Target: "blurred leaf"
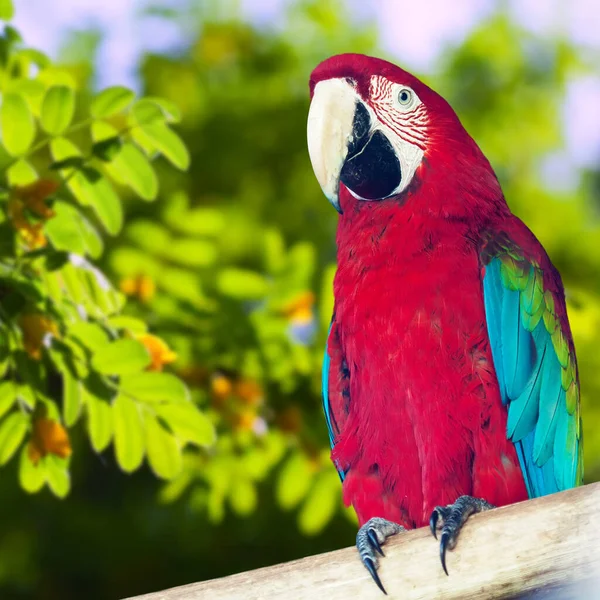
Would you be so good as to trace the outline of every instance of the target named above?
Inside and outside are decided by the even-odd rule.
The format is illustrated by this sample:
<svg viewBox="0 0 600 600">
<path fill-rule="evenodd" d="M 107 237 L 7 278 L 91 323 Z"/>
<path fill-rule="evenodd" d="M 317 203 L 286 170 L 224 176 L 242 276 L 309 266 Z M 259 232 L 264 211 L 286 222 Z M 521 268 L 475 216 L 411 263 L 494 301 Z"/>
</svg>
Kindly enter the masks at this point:
<svg viewBox="0 0 600 600">
<path fill-rule="evenodd" d="M 12 407 L 17 398 L 17 387 L 14 382 L 9 380 L 4 381 L 0 382 L 0 418 L 4 416 L 8 410 Z"/>
<path fill-rule="evenodd" d="M 217 287 L 221 293 L 232 298 L 254 300 L 261 299 L 268 293 L 269 285 L 266 279 L 258 273 L 242 269 L 232 268 L 223 268 L 217 278 Z"/>
<path fill-rule="evenodd" d="M 158 415 L 163 418 L 169 427 L 182 442 L 188 442 L 200 446 L 210 446 L 215 442 L 216 436 L 214 427 L 208 418 L 194 405 L 188 402 L 159 404 L 154 407 Z"/>
<path fill-rule="evenodd" d="M 13 17 L 14 13 L 14 9 L 12 0 L 0 0 L 0 19 L 6 21 L 10 21 Z"/>
<path fill-rule="evenodd" d="M 6 93 L 2 99 L 2 105 L 0 108 L 0 125 L 2 132 L 2 143 L 9 154 L 16 156 L 24 154 L 30 147 L 35 137 L 35 126 L 32 114 L 26 102 L 23 97 L 14 93 Z"/>
<path fill-rule="evenodd" d="M 20 411 L 9 414 L 0 423 L 0 465 L 6 464 L 12 457 L 22 442 L 28 430 L 30 421 L 30 416 Z"/>
<path fill-rule="evenodd" d="M 230 504 L 235 512 L 242 517 L 250 515 L 256 508 L 258 501 L 255 485 L 250 481 L 243 478 L 237 478 L 232 482 L 229 497 Z"/>
<path fill-rule="evenodd" d="M 46 86 L 41 82 L 37 80 L 27 79 L 15 79 L 10 82 L 7 90 L 22 96 L 26 101 L 34 116 L 39 116 L 41 111 L 41 106 L 46 90 Z"/>
<path fill-rule="evenodd" d="M 146 446 L 147 454 L 150 466 L 156 475 L 164 479 L 171 479 L 177 475 L 182 469 L 182 461 L 181 450 L 175 438 L 159 424 L 155 418 L 146 414 L 144 421 Z"/>
<path fill-rule="evenodd" d="M 300 511 L 298 517 L 299 528 L 307 535 L 314 535 L 323 529 L 329 522 L 335 513 L 339 500 L 339 482 L 332 478 L 331 474 L 324 472 L 319 475 L 314 485 Z"/>
<path fill-rule="evenodd" d="M 181 112 L 178 106 L 174 103 L 164 98 L 152 97 L 145 97 L 136 105 L 135 109 L 137 118 L 146 122 L 151 122 L 157 120 L 165 120 L 170 123 L 177 123 L 181 121 Z M 156 111 L 159 109 L 160 113 Z"/>
<path fill-rule="evenodd" d="M 19 481 L 22 488 L 29 493 L 36 493 L 42 488 L 46 480 L 46 465 L 45 461 L 39 461 L 36 466 L 30 459 L 28 455 L 28 450 L 27 446 L 24 446 L 21 451 L 20 455 L 19 470 Z"/>
<path fill-rule="evenodd" d="M 49 166 L 50 170 L 59 171 L 65 169 L 81 169 L 85 163 L 85 159 L 81 156 L 71 156 L 65 159 L 53 162 Z"/>
<path fill-rule="evenodd" d="M 146 124 L 142 123 L 138 124 L 139 130 L 137 133 L 140 137 L 143 144 L 153 147 L 175 166 L 181 170 L 185 170 L 189 167 L 190 161 L 189 153 L 185 145 L 178 135 L 168 127 L 164 122 L 154 121 Z"/>
<path fill-rule="evenodd" d="M 121 339 L 109 343 L 96 349 L 92 357 L 92 366 L 100 373 L 115 375 L 128 375 L 139 372 L 147 367 L 150 363 L 150 355 L 144 345 L 137 341 L 132 339 Z"/>
<path fill-rule="evenodd" d="M 134 472 L 140 465 L 144 456 L 144 434 L 142 420 L 142 416 L 138 407 L 135 402 L 123 395 L 118 395 L 114 401 L 112 407 L 116 457 L 119 464 L 122 469 L 127 472 Z"/>
<path fill-rule="evenodd" d="M 118 136 L 114 136 L 95 143 L 92 146 L 92 154 L 103 161 L 108 162 L 112 161 L 118 154 L 122 146 L 122 139 Z"/>
<path fill-rule="evenodd" d="M 20 159 L 11 165 L 6 174 L 8 182 L 11 187 L 18 186 L 26 186 L 32 183 L 38 179 L 37 173 L 32 165 L 24 159 Z"/>
<path fill-rule="evenodd" d="M 79 418 L 82 402 L 83 386 L 82 382 L 78 380 L 72 375 L 68 369 L 65 369 L 62 374 L 63 376 L 63 413 L 65 425 L 69 427 L 73 426 Z"/>
<path fill-rule="evenodd" d="M 52 135 L 56 135 L 60 134 L 68 127 L 72 120 L 75 108 L 75 96 L 73 90 L 66 86 L 53 86 L 48 89 L 44 97 L 41 108 L 41 124 L 43 129 L 48 133 Z"/>
<path fill-rule="evenodd" d="M 192 267 L 206 267 L 215 263 L 218 257 L 218 253 L 214 244 L 205 240 L 189 239 L 180 239 L 178 240 L 173 240 L 165 246 L 164 255 L 178 263 Z"/>
<path fill-rule="evenodd" d="M 56 215 L 45 224 L 45 231 L 55 250 L 69 251 L 80 255 L 84 255 L 88 253 L 93 256 L 96 254 L 99 248 L 98 243 L 102 243 L 93 235 L 91 226 L 79 212 L 77 209 L 62 201 L 58 201 L 52 206 Z"/>
<path fill-rule="evenodd" d="M 302 452 L 295 452 L 286 462 L 283 467 L 277 482 L 276 493 L 276 497 L 279 504 L 283 509 L 288 510 L 293 508 L 299 504 L 306 496 L 313 482 L 314 475 L 314 471 L 308 458 Z"/>
<path fill-rule="evenodd" d="M 129 331 L 135 334 L 145 333 L 147 331 L 148 327 L 147 323 L 139 319 L 125 315 L 111 317 L 107 321 L 107 326 L 114 329 L 121 329 Z"/>
<path fill-rule="evenodd" d="M 135 93 L 131 90 L 121 86 L 114 86 L 106 89 L 96 96 L 92 102 L 90 108 L 90 112 L 94 118 L 106 118 L 124 110 L 129 106 L 135 97 Z"/>
<path fill-rule="evenodd" d="M 67 496 L 70 490 L 70 476 L 67 467 L 67 461 L 51 454 L 45 457 L 46 467 L 46 478 L 51 491 L 59 498 L 63 498 Z"/>
<path fill-rule="evenodd" d="M 88 185 L 84 187 L 84 191 L 88 198 L 88 203 L 92 205 L 98 217 L 106 229 L 107 232 L 113 235 L 119 232 L 122 226 L 123 218 L 123 213 L 121 203 L 112 186 L 106 178 L 102 176 L 100 172 L 90 167 L 86 167 L 82 169 L 82 173 Z"/>
<path fill-rule="evenodd" d="M 149 161 L 137 147 L 130 143 L 125 143 L 114 159 L 108 164 L 117 174 L 119 178 L 132 188 L 135 193 L 139 195 L 142 199 L 150 201 L 155 199 L 158 192 L 158 182 L 157 177 Z"/>
<path fill-rule="evenodd" d="M 120 385 L 120 389 L 122 393 L 132 397 L 141 402 L 155 403 L 160 402 L 185 402 L 189 400 L 189 393 L 184 383 L 174 375 L 169 373 L 153 372 L 144 372 L 142 373 L 124 375 L 121 379 Z"/>
<path fill-rule="evenodd" d="M 98 324 L 84 321 L 80 321 L 70 325 L 68 331 L 69 335 L 78 340 L 82 345 L 91 350 L 95 351 L 101 348 L 108 346 L 110 339 L 107 332 Z"/>
<path fill-rule="evenodd" d="M 82 398 L 87 408 L 88 420 L 88 428 L 90 439 L 92 446 L 96 452 L 101 452 L 107 447 L 111 440 L 113 433 L 113 418 L 111 405 L 103 399 L 97 397 L 84 387 L 82 391 Z"/>
</svg>

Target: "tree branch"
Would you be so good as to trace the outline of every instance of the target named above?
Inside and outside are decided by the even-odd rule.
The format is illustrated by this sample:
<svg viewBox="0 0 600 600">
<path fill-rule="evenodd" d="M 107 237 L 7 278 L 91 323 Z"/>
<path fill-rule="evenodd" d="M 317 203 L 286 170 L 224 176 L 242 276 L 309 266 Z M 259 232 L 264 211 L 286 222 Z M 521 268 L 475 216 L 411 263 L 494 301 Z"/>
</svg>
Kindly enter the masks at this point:
<svg viewBox="0 0 600 600">
<path fill-rule="evenodd" d="M 439 560 L 438 545 L 426 527 L 393 537 L 385 545 L 386 557 L 380 561 L 380 575 L 390 597 L 415 600 L 438 598 L 446 600 L 516 598 L 533 591 L 544 590 L 543 598 L 600 598 L 600 483 L 590 485 L 472 516 L 462 532 L 456 550 L 448 552 L 447 563 L 450 575 L 444 575 Z M 359 561 L 354 547 L 209 581 L 191 584 L 160 592 L 138 596 L 136 600 L 265 599 L 285 599 L 332 600 L 352 598 L 383 600 L 383 596 Z"/>
</svg>

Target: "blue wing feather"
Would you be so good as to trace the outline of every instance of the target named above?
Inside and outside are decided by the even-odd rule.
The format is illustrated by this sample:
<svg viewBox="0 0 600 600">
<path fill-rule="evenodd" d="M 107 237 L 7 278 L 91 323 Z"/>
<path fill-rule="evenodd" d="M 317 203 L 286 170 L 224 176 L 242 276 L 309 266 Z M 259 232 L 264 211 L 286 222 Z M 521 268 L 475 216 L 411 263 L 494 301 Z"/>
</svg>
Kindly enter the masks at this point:
<svg viewBox="0 0 600 600">
<path fill-rule="evenodd" d="M 331 364 L 331 360 L 328 351 L 328 344 L 333 322 L 329 329 L 326 342 L 323 362 L 322 367 L 322 401 L 328 432 L 331 447 L 333 450 L 334 444 L 334 433 L 331 418 L 331 407 L 329 399 L 329 375 Z M 345 475 L 345 471 L 339 468 L 337 464 L 334 463 L 335 465 L 341 480 L 344 481 Z"/>
<path fill-rule="evenodd" d="M 539 301 L 535 301 L 530 286 L 536 284 L 537 270 L 531 268 L 528 284 L 523 291 L 507 289 L 501 278 L 501 260 L 493 258 L 486 267 L 483 285 L 486 319 L 493 360 L 503 402 L 508 405 L 507 435 L 514 443 L 530 498 L 555 492 L 575 485 L 579 449 L 575 439 L 576 418 L 567 412 L 565 392 L 561 384 L 561 367 L 549 333 L 539 315 Z M 533 332 L 526 329 L 534 323 Z M 537 323 L 531 319 L 535 312 Z"/>
</svg>

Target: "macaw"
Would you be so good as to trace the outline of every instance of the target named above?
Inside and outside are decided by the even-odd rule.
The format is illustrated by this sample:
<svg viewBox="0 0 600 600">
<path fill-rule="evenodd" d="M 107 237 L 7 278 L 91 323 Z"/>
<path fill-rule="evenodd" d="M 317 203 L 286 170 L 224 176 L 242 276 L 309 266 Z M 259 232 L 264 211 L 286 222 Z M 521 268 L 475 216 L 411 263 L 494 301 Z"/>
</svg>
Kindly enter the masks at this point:
<svg viewBox="0 0 600 600">
<path fill-rule="evenodd" d="M 446 100 L 412 75 L 387 61 L 356 54 L 331 56 L 315 68 L 310 78 L 311 101 L 307 125 L 308 148 L 313 170 L 326 197 L 339 212 L 333 313 L 323 364 L 323 403 L 332 450 L 331 457 L 341 477 L 345 504 L 354 506 L 360 526 L 357 536 L 358 555 L 382 591 L 377 557 L 387 537 L 428 523 L 435 538 L 440 529 L 440 560 L 446 573 L 446 550 L 454 548 L 460 529 L 471 514 L 582 484 L 582 442 L 578 371 L 561 278 L 535 235 L 509 210 L 492 167 Z"/>
</svg>

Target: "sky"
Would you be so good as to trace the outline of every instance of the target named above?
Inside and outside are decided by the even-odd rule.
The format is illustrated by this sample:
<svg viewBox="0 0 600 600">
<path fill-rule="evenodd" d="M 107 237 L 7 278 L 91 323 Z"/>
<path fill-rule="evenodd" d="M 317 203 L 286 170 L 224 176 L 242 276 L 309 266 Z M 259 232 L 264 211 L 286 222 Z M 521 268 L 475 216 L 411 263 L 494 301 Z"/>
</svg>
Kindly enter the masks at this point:
<svg viewBox="0 0 600 600">
<path fill-rule="evenodd" d="M 382 48 L 405 66 L 423 72 L 430 70 L 446 45 L 459 43 L 477 24 L 495 10 L 499 2 L 508 7 L 515 19 L 526 28 L 539 35 L 562 35 L 596 55 L 600 61 L 600 1 L 593 0 L 347 0 L 356 18 L 374 20 L 377 24 Z M 147 16 L 140 20 L 140 12 L 150 4 L 150 0 L 14 0 L 16 11 L 15 24 L 29 43 L 56 58 L 66 31 L 94 29 L 103 33 L 98 59 L 98 86 L 118 84 L 137 86 L 136 67 L 140 55 L 146 51 L 169 51 L 182 46 L 180 31 L 177 26 L 157 17 Z M 581 76 L 569 83 L 563 110 L 565 133 L 565 150 L 549 158 L 548 173 L 558 173 L 556 167 L 589 166 L 600 163 L 600 74 Z M 224 6 L 237 1 L 244 17 L 260 26 L 277 24 L 290 0 L 222 0 Z M 159 4 L 176 10 L 188 4 L 189 0 L 164 0 Z"/>
</svg>

